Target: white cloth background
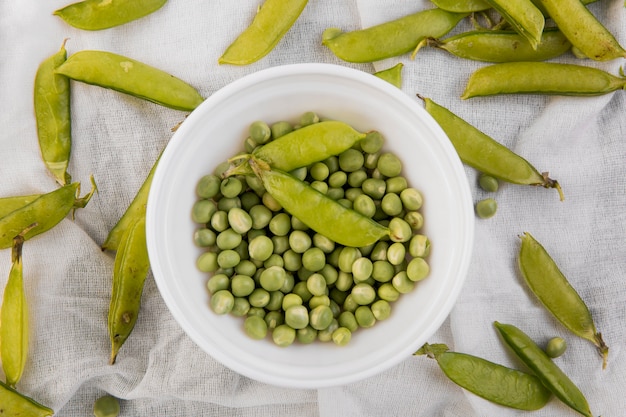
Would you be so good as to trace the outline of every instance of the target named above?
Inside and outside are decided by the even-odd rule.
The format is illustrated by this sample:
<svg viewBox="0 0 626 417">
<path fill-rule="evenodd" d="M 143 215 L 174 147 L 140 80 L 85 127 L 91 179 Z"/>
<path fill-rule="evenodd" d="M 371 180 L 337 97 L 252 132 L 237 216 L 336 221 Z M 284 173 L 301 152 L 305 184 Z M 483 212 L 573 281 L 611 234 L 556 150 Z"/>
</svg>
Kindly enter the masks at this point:
<svg viewBox="0 0 626 417">
<path fill-rule="evenodd" d="M 51 12 L 69 3 L 65 0 L 0 0 L 0 196 L 49 192 L 57 187 L 40 160 L 32 105 L 33 79 L 40 61 L 56 52 L 66 37 L 69 54 L 84 49 L 101 49 L 122 54 L 161 68 L 193 84 L 205 97 L 246 74 L 268 67 L 297 62 L 333 62 L 371 72 L 404 62 L 404 92 L 413 98 L 418 92 L 439 102 L 512 149 L 561 182 L 567 200 L 560 203 L 556 191 L 504 184 L 496 194 L 500 209 L 493 219 L 476 221 L 475 250 L 466 284 L 449 318 L 430 341 L 446 343 L 454 349 L 511 366 L 521 366 L 499 340 L 491 323 L 495 320 L 518 325 L 540 343 L 560 334 L 569 342 L 569 351 L 556 361 L 587 396 L 594 415 L 619 416 L 626 410 L 626 191 L 626 94 L 622 91 L 595 98 L 522 96 L 459 99 L 469 73 L 484 64 L 459 59 L 438 50 L 424 48 L 412 62 L 407 56 L 370 65 L 343 64 L 321 45 L 322 30 L 334 26 L 351 31 L 433 6 L 426 0 L 311 0 L 294 27 L 266 58 L 247 67 L 218 66 L 217 57 L 250 21 L 260 0 L 235 1 L 171 0 L 158 12 L 125 26 L 97 32 L 80 31 L 66 25 Z M 399 365 L 379 375 L 347 386 L 318 390 L 290 390 L 257 383 L 227 369 L 197 348 L 171 317 L 150 275 L 147 280 L 140 317 L 115 366 L 108 366 L 109 346 L 106 323 L 114 256 L 98 248 L 134 196 L 156 158 L 186 114 L 96 87 L 72 82 L 73 147 L 69 171 L 86 192 L 90 173 L 94 175 L 100 189 L 88 206 L 47 233 L 27 242 L 24 248 L 24 271 L 32 325 L 29 362 L 18 388 L 54 409 L 58 416 L 87 416 L 95 399 L 106 392 L 122 398 L 122 416 L 430 416 L 567 416 L 576 414 L 555 399 L 539 412 L 523 413 L 490 404 L 449 382 L 431 359 L 410 356 Z M 515 262 L 521 232 L 530 231 L 550 252 L 589 307 L 611 351 L 608 368 L 603 371 L 592 344 L 572 336 L 540 306 L 522 284 Z M 626 46 L 626 12 L 622 0 L 602 0 L 588 6 Z M 3 289 L 10 266 L 10 249 L 0 251 L 0 284 Z M 582 62 L 617 74 L 622 59 L 606 63 Z M 465 169 L 476 201 L 486 195 L 476 186 L 476 172 Z M 579 62 L 569 53 L 555 61 Z M 464 21 L 455 32 L 471 26 Z"/>
</svg>

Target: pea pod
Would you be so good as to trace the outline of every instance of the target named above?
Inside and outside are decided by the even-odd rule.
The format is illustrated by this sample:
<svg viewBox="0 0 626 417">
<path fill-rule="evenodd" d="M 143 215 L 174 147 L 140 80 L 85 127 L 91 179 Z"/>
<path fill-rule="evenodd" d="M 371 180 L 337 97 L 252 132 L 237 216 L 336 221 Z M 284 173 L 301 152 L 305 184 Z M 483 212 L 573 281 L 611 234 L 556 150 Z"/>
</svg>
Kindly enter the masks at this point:
<svg viewBox="0 0 626 417">
<path fill-rule="evenodd" d="M 32 194 L 34 195 L 15 196 L 0 198 L 0 219 L 1 219 L 10 213 L 23 207 L 29 204 L 33 201 L 41 196 L 41 194 Z"/>
<path fill-rule="evenodd" d="M 158 163 L 158 158 L 131 203 L 122 216 L 115 225 L 109 232 L 105 241 L 101 246 L 102 250 L 117 250 L 120 243 L 125 232 L 132 224 L 138 218 L 145 216 L 148 196 L 156 167 Z"/>
<path fill-rule="evenodd" d="M 35 236 L 47 231 L 56 225 L 68 215 L 72 209 L 85 207 L 96 190 L 96 186 L 92 179 L 92 190 L 85 196 L 81 198 L 78 195 L 80 188 L 80 183 L 73 183 L 59 188 L 49 193 L 43 194 L 38 197 L 31 202 L 19 208 L 0 218 L 0 249 L 5 249 L 11 247 L 13 241 L 13 237 L 17 235 L 33 223 L 37 223 L 37 226 L 31 229 L 24 235 L 24 239 L 27 240 Z"/>
<path fill-rule="evenodd" d="M 69 5 L 55 11 L 53 14 L 58 16 L 71 26 L 81 29 L 93 31 L 105 29 L 121 25 L 138 19 L 154 12 L 162 7 L 168 0 L 84 0 Z"/>
<path fill-rule="evenodd" d="M 434 9 L 424 10 L 390 21 L 364 29 L 348 32 L 343 32 L 337 28 L 329 28 L 324 31 L 322 38 L 322 44 L 329 48 L 333 54 L 344 61 L 358 63 L 372 62 L 405 54 L 415 49 L 422 39 L 429 37 L 441 37 L 451 31 L 468 13 L 454 13 L 436 8 Z"/>
<path fill-rule="evenodd" d="M 398 63 L 392 67 L 384 70 L 379 71 L 374 73 L 374 75 L 390 83 L 398 88 L 402 88 L 402 71 L 404 64 Z"/>
<path fill-rule="evenodd" d="M 273 169 L 263 161 L 251 158 L 250 165 L 255 173 L 262 182 L 268 193 L 287 211 L 312 229 L 335 242 L 346 246 L 361 247 L 373 244 L 381 238 L 390 234 L 390 230 L 371 219 L 343 206 L 305 183 L 282 171 Z"/>
<path fill-rule="evenodd" d="M 580 0 L 538 0 L 549 15 L 560 29 L 576 48 L 589 58 L 598 61 L 605 61 L 620 58 L 626 58 L 626 51 L 608 30 L 585 6 Z"/>
<path fill-rule="evenodd" d="M 476 71 L 471 75 L 461 98 L 466 99 L 479 96 L 487 96 L 501 94 L 536 94 L 582 96 L 590 96 L 606 94 L 621 89 L 626 89 L 626 76 L 618 77 L 596 68 L 572 64 L 540 62 L 511 62 L 496 64 L 481 68 Z"/>
<path fill-rule="evenodd" d="M 108 329 L 112 347 L 109 363 L 114 364 L 120 349 L 130 335 L 136 323 L 140 307 L 144 283 L 150 267 L 147 250 L 145 226 L 145 215 L 136 219 L 133 224 L 129 227 L 120 242 L 116 252 L 113 275 L 113 285 L 108 317 Z"/>
<path fill-rule="evenodd" d="M 487 0 L 489 4 L 500 13 L 509 24 L 521 35 L 527 39 L 533 49 L 536 49 L 541 40 L 541 35 L 545 25 L 545 20 L 543 15 L 539 9 L 533 4 L 531 0 Z"/>
<path fill-rule="evenodd" d="M 283 37 L 292 26 L 300 15 L 307 4 L 309 0 L 265 0 L 251 23 L 225 51 L 218 61 L 219 64 L 246 65 L 257 61 L 267 55 Z"/>
<path fill-rule="evenodd" d="M 500 365 L 472 355 L 449 351 L 446 345 L 433 345 L 425 344 L 416 354 L 424 354 L 436 360 L 440 368 L 449 379 L 461 387 L 489 401 L 508 407 L 521 410 L 538 410 L 547 404 L 551 397 L 551 393 L 536 376 Z"/>
<path fill-rule="evenodd" d="M 545 249 L 531 234 L 525 232 L 521 238 L 522 242 L 518 259 L 518 264 L 525 281 L 531 290 L 544 306 L 568 329 L 574 334 L 593 343 L 597 348 L 599 353 L 603 359 L 603 367 L 605 369 L 609 350 L 602 338 L 601 334 L 597 330 L 590 312 L 588 308 L 580 296 L 571 285 Z"/>
<path fill-rule="evenodd" d="M 531 338 L 518 328 L 510 324 L 504 324 L 497 322 L 493 323 L 505 342 L 513 351 L 534 373 L 549 390 L 564 403 L 581 414 L 587 417 L 593 417 L 586 399 L 581 391 L 571 380 L 547 355 Z"/>
<path fill-rule="evenodd" d="M 56 69 L 56 73 L 74 80 L 114 90 L 156 103 L 177 110 L 190 111 L 194 109 L 204 100 L 197 90 L 187 83 L 161 70 L 130 58 L 109 52 L 104 51 L 84 50 L 73 54 L 61 65 Z"/>
<path fill-rule="evenodd" d="M 2 406 L 2 413 L 3 417 L 48 417 L 54 414 L 53 410 L 37 402 L 33 399 L 27 396 L 22 394 L 1 382 L 0 383 L 0 398 Z"/>
<path fill-rule="evenodd" d="M 47 168 L 62 187 L 72 181 L 67 171 L 71 149 L 70 85 L 68 77 L 54 73 L 56 69 L 66 60 L 67 54 L 64 41 L 59 51 L 41 63 L 36 74 L 34 84 L 34 107 L 39 145 L 43 160 Z"/>
<path fill-rule="evenodd" d="M 2 304 L 0 312 L 0 349 L 0 357 L 7 385 L 14 388 L 21 378 L 27 360 L 29 332 L 27 302 L 24 291 L 23 278 L 22 249 L 25 233 L 35 225 L 31 225 L 13 239 L 12 256 L 12 265 L 4 291 Z"/>
<path fill-rule="evenodd" d="M 421 97 L 425 104 L 425 109 L 438 123 L 451 141 L 461 160 L 465 163 L 481 172 L 510 183 L 524 185 L 542 186 L 546 188 L 554 188 L 559 192 L 560 200 L 564 199 L 563 193 L 558 182 L 549 178 L 547 173 L 541 173 L 523 158 L 482 132 L 447 109 L 428 98 Z"/>
<path fill-rule="evenodd" d="M 430 38 L 425 41 L 426 45 L 444 50 L 461 58 L 487 62 L 545 61 L 566 53 L 573 46 L 558 29 L 551 28 L 543 31 L 540 41 L 536 48 L 532 48 L 529 42 L 522 36 L 515 31 L 493 30 L 489 31 L 479 30 L 466 32 L 441 40 Z"/>
<path fill-rule="evenodd" d="M 485 0 L 431 0 L 431 2 L 439 8 L 447 11 L 461 13 L 468 13 L 482 11 L 490 9 L 492 6 Z"/>
</svg>

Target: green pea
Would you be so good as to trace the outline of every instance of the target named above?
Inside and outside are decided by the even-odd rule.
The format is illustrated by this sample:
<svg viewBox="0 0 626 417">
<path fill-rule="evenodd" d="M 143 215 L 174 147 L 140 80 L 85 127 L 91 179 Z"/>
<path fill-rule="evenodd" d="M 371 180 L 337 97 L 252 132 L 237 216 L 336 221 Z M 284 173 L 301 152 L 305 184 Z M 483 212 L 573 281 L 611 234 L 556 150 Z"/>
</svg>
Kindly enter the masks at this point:
<svg viewBox="0 0 626 417">
<path fill-rule="evenodd" d="M 408 188 L 408 183 L 405 177 L 399 176 L 395 176 L 397 177 L 392 177 L 385 180 L 386 182 L 386 193 L 394 193 L 400 195 L 402 191 Z"/>
<path fill-rule="evenodd" d="M 424 223 L 424 219 L 422 214 L 420 212 L 416 211 L 410 211 L 405 214 L 404 219 L 410 226 L 413 230 L 418 230 L 422 228 Z"/>
<path fill-rule="evenodd" d="M 406 248 L 404 244 L 400 242 L 393 242 L 389 247 L 387 253 L 387 258 L 388 262 L 392 265 L 398 265 L 405 260 L 406 252 Z"/>
<path fill-rule="evenodd" d="M 394 276 L 395 270 L 392 264 L 388 261 L 375 261 L 373 264 L 372 277 L 375 281 L 382 282 L 387 282 L 391 280 Z"/>
<path fill-rule="evenodd" d="M 199 228 L 194 233 L 194 242 L 197 246 L 202 247 L 210 247 L 216 243 L 216 233 L 211 230 L 207 228 Z"/>
<path fill-rule="evenodd" d="M 482 173 L 479 176 L 479 185 L 484 191 L 491 192 L 495 192 L 498 190 L 499 186 L 498 179 L 492 176 Z"/>
<path fill-rule="evenodd" d="M 269 228 L 272 233 L 277 236 L 285 236 L 289 233 L 291 226 L 291 220 L 288 214 L 284 213 L 278 213 L 269 221 Z"/>
<path fill-rule="evenodd" d="M 566 342 L 563 338 L 559 337 L 554 337 L 549 340 L 546 346 L 545 350 L 547 355 L 551 358 L 556 358 L 562 355 L 566 350 L 567 346 Z"/>
<path fill-rule="evenodd" d="M 216 239 L 216 243 L 219 249 L 224 250 L 231 249 L 235 249 L 242 241 L 242 236 L 232 229 L 229 228 L 222 232 L 218 234 Z"/>
<path fill-rule="evenodd" d="M 352 247 L 343 247 L 341 250 L 338 261 L 338 266 L 341 271 L 346 272 L 352 272 L 352 265 L 357 259 L 361 257 L 361 254 L 358 248 Z"/>
<path fill-rule="evenodd" d="M 329 28 L 324 31 L 322 38 L 322 43 L 341 59 L 348 62 L 372 62 L 404 54 L 415 49 L 418 43 L 425 37 L 439 37 L 445 35 L 457 25 L 467 14 L 457 14 L 436 8 L 429 10 L 425 10 L 374 26 L 363 29 L 345 33 L 336 28 Z"/>
<path fill-rule="evenodd" d="M 271 139 L 271 130 L 269 126 L 266 122 L 262 121 L 255 121 L 249 125 L 249 134 L 253 141 L 259 144 L 263 144 L 267 142 Z"/>
<path fill-rule="evenodd" d="M 352 263 L 352 275 L 355 282 L 362 282 L 366 280 L 372 276 L 373 269 L 373 265 L 372 261 L 368 258 L 364 257 L 360 257 Z"/>
<path fill-rule="evenodd" d="M 333 332 L 339 328 L 339 327 L 338 323 L 336 319 L 333 319 L 329 325 L 329 326 L 322 330 L 318 330 L 318 340 L 321 342 L 328 342 L 332 341 L 332 336 Z"/>
<path fill-rule="evenodd" d="M 344 171 L 348 173 L 359 170 L 363 166 L 364 162 L 364 157 L 362 153 L 355 149 L 348 149 L 340 154 L 338 157 L 339 163 L 340 168 Z"/>
<path fill-rule="evenodd" d="M 233 41 L 218 60 L 219 64 L 247 65 L 259 60 L 269 53 L 288 31 L 300 15 L 308 1 L 304 0 L 285 2 L 272 0 L 264 2 L 263 7 L 258 9 L 251 24 Z M 282 16 L 277 21 L 276 16 Z"/>
<path fill-rule="evenodd" d="M 294 305 L 285 310 L 285 323 L 294 329 L 302 329 L 306 328 L 309 324 L 309 314 L 308 310 L 305 306 L 301 305 Z"/>
<path fill-rule="evenodd" d="M 386 319 L 390 317 L 391 313 L 391 307 L 390 303 L 386 300 L 378 300 L 373 303 L 370 307 L 373 314 L 377 321 L 381 321 Z"/>
<path fill-rule="evenodd" d="M 418 210 L 422 207 L 423 203 L 423 198 L 421 193 L 417 189 L 413 188 L 405 188 L 400 194 L 400 198 L 402 202 L 404 208 L 408 211 L 414 211 Z"/>
<path fill-rule="evenodd" d="M 303 305 L 303 301 L 301 297 L 298 295 L 294 293 L 288 293 L 283 297 L 282 304 L 282 308 L 285 312 L 286 311 L 291 307 L 296 306 Z"/>
<path fill-rule="evenodd" d="M 296 337 L 299 342 L 303 344 L 308 344 L 312 343 L 317 339 L 318 331 L 314 329 L 309 325 L 302 329 L 296 329 Z"/>
<path fill-rule="evenodd" d="M 220 268 L 232 268 L 236 266 L 240 261 L 240 255 L 235 251 L 231 249 L 223 250 L 217 255 L 217 262 Z"/>
<path fill-rule="evenodd" d="M 342 187 L 347 183 L 348 174 L 342 171 L 337 171 L 333 173 L 328 177 L 328 183 L 329 187 L 337 188 Z"/>
<path fill-rule="evenodd" d="M 309 111 L 304 113 L 300 116 L 299 122 L 300 120 L 300 126 L 304 127 L 313 124 L 320 122 L 320 119 L 316 112 L 310 111 Z"/>
<path fill-rule="evenodd" d="M 284 347 L 291 345 L 295 341 L 296 335 L 296 330 L 288 325 L 287 324 L 283 324 L 276 327 L 272 333 L 272 338 L 274 342 L 277 346 Z"/>
<path fill-rule="evenodd" d="M 280 122 L 273 123 L 270 127 L 272 134 L 272 139 L 277 139 L 287 134 L 292 132 L 294 129 L 293 125 L 289 122 L 285 121 L 278 121 Z"/>
<path fill-rule="evenodd" d="M 309 168 L 309 173 L 314 180 L 319 181 L 323 181 L 327 179 L 330 174 L 328 166 L 322 162 L 316 162 Z"/>
<path fill-rule="evenodd" d="M 270 295 L 268 291 L 262 288 L 255 288 L 248 298 L 248 300 L 253 307 L 265 307 L 269 303 L 270 299 Z"/>
<path fill-rule="evenodd" d="M 367 328 L 371 327 L 376 323 L 376 319 L 370 307 L 362 305 L 357 307 L 354 313 L 357 322 L 359 326 L 363 328 Z"/>
<path fill-rule="evenodd" d="M 406 271 L 397 272 L 393 277 L 391 282 L 393 286 L 398 292 L 402 294 L 406 294 L 414 290 L 415 284 L 407 275 Z"/>
<path fill-rule="evenodd" d="M 226 290 L 220 290 L 213 294 L 210 298 L 210 306 L 213 311 L 217 314 L 222 315 L 230 313 L 234 306 L 234 297 L 232 293 Z"/>
<path fill-rule="evenodd" d="M 372 153 L 367 153 L 365 156 L 364 167 L 367 169 L 372 170 L 376 169 L 381 152 L 379 151 L 380 152 Z"/>
<path fill-rule="evenodd" d="M 95 417 L 117 417 L 120 411 L 120 407 L 118 399 L 110 395 L 105 395 L 98 398 L 94 403 L 93 409 L 93 413 Z"/>
<path fill-rule="evenodd" d="M 247 314 L 248 317 L 258 317 L 262 319 L 264 319 L 266 312 L 264 308 L 251 306 Z"/>
<path fill-rule="evenodd" d="M 269 237 L 265 236 L 257 236 L 249 242 L 249 255 L 253 260 L 257 260 L 263 262 L 271 256 L 273 252 L 273 242 Z"/>
<path fill-rule="evenodd" d="M 396 216 L 400 214 L 403 209 L 403 204 L 401 199 L 399 195 L 394 193 L 388 193 L 384 195 L 384 196 L 381 202 L 381 208 L 383 212 L 390 216 Z"/>
<path fill-rule="evenodd" d="M 411 260 L 408 264 L 406 272 L 409 279 L 415 282 L 420 281 L 427 277 L 430 271 L 430 268 L 428 264 L 423 258 L 417 257 Z"/>
<path fill-rule="evenodd" d="M 209 223 L 213 215 L 217 210 L 217 208 L 214 202 L 210 200 L 200 200 L 195 202 L 192 208 L 192 220 L 197 223 L 204 224 Z"/>
<path fill-rule="evenodd" d="M 395 242 L 405 242 L 409 241 L 413 234 L 412 226 L 406 221 L 398 217 L 394 217 L 389 224 L 390 235 L 390 239 Z"/>
<path fill-rule="evenodd" d="M 69 5 L 55 11 L 53 14 L 60 17 L 64 21 L 70 25 L 79 29 L 93 31 L 106 29 L 122 25 L 141 18 L 158 10 L 165 4 L 167 0 L 121 0 L 106 2 L 99 0 L 83 0 Z"/>
<path fill-rule="evenodd" d="M 342 311 L 337 319 L 340 327 L 346 328 L 352 332 L 356 331 L 358 328 L 358 324 L 355 317 L 353 312 L 347 311 Z"/>
<path fill-rule="evenodd" d="M 261 274 L 260 279 L 260 283 L 263 289 L 270 291 L 278 291 L 283 285 L 285 281 L 286 277 L 286 272 L 284 268 L 277 266 L 272 266 L 265 269 Z"/>
<path fill-rule="evenodd" d="M 272 213 L 270 209 L 263 205 L 259 204 L 254 206 L 249 210 L 249 214 L 252 220 L 252 229 L 262 229 L 269 225 L 272 218 Z"/>
<path fill-rule="evenodd" d="M 311 327 L 317 330 L 324 330 L 329 326 L 333 319 L 333 314 L 331 309 L 327 306 L 323 305 L 319 305 L 311 310 L 309 314 L 309 319 Z"/>
<path fill-rule="evenodd" d="M 196 261 L 196 265 L 199 270 L 203 272 L 212 272 L 216 271 L 219 267 L 217 259 L 218 254 L 213 252 L 204 252 L 198 257 Z"/>
<path fill-rule="evenodd" d="M 353 205 L 353 209 L 358 212 L 367 217 L 373 217 L 376 211 L 376 206 L 373 199 L 369 195 L 363 194 L 358 196 L 354 200 Z"/>
<path fill-rule="evenodd" d="M 307 270 L 314 272 L 321 271 L 325 264 L 326 258 L 324 252 L 320 249 L 316 247 L 311 247 L 305 251 L 302 255 L 302 264 Z"/>
<path fill-rule="evenodd" d="M 281 205 L 270 193 L 266 192 L 262 195 L 262 200 L 263 204 L 273 212 L 277 212 L 282 209 Z"/>
<path fill-rule="evenodd" d="M 492 217 L 496 214 L 497 208 L 497 203 L 495 199 L 491 198 L 487 198 L 477 202 L 475 208 L 477 216 L 483 219 L 486 219 Z"/>
<path fill-rule="evenodd" d="M 339 327 L 333 331 L 332 336 L 332 341 L 338 346 L 344 346 L 348 344 L 351 340 L 352 332 L 348 328 L 344 327 Z"/>
<path fill-rule="evenodd" d="M 380 155 L 378 160 L 377 167 L 381 174 L 387 177 L 395 177 L 401 174 L 402 168 L 402 163 L 398 157 L 394 154 L 390 153 L 384 153 Z"/>
<path fill-rule="evenodd" d="M 255 283 L 253 279 L 249 276 L 243 275 L 235 275 L 231 281 L 231 290 L 232 294 L 236 297 L 246 297 L 250 295 L 255 288 Z"/>
<path fill-rule="evenodd" d="M 389 283 L 384 283 L 377 289 L 377 294 L 380 299 L 390 302 L 398 301 L 397 300 L 400 296 L 400 292 L 392 285 L 394 284 L 387 282 Z"/>
<path fill-rule="evenodd" d="M 332 252 L 335 248 L 335 242 L 334 242 L 323 235 L 318 233 L 315 233 L 312 238 L 312 243 L 314 247 L 319 248 L 323 252 L 327 254 Z"/>
<path fill-rule="evenodd" d="M 427 236 L 419 234 L 415 234 L 411 239 L 409 243 L 409 247 L 408 252 L 413 257 L 419 257 L 423 258 L 429 255 L 430 249 L 430 242 Z"/>
<path fill-rule="evenodd" d="M 376 243 L 369 256 L 372 261 L 386 261 L 387 259 L 387 254 L 389 246 L 389 243 L 385 242 L 386 241 L 382 241 Z"/>
<path fill-rule="evenodd" d="M 337 280 L 335 283 L 335 288 L 336 288 L 341 291 L 348 291 L 351 287 L 353 283 L 354 279 L 351 273 L 346 272 L 342 271 L 339 271 L 338 274 Z"/>
<path fill-rule="evenodd" d="M 376 296 L 376 291 L 371 285 L 363 283 L 358 283 L 352 288 L 351 293 L 353 300 L 359 305 L 367 305 L 371 304 L 374 300 Z"/>
<path fill-rule="evenodd" d="M 217 207 L 219 211 L 223 211 L 228 213 L 231 209 L 236 208 L 240 208 L 241 206 L 241 201 L 239 197 L 221 197 L 217 202 Z"/>
<path fill-rule="evenodd" d="M 176 110 L 191 111 L 205 100 L 191 85 L 160 70 L 130 58 L 109 52 L 84 50 L 73 54 L 61 65 L 56 69 L 56 73 L 64 75 L 70 79 L 111 89 L 156 103 Z"/>
<path fill-rule="evenodd" d="M 381 199 L 385 195 L 386 189 L 386 183 L 383 179 L 369 178 L 363 182 L 362 187 L 363 192 L 367 195 L 374 199 Z"/>
<path fill-rule="evenodd" d="M 311 247 L 312 242 L 311 238 L 308 234 L 304 232 L 299 230 L 294 230 L 296 231 L 291 232 L 289 236 L 289 242 L 291 247 L 294 252 L 302 254 Z"/>
<path fill-rule="evenodd" d="M 230 177 L 222 180 L 220 187 L 220 191 L 223 197 L 230 198 L 238 196 L 243 190 L 243 183 L 238 179 L 234 177 Z"/>
<path fill-rule="evenodd" d="M 238 297 L 237 296 L 234 300 L 234 304 L 232 309 L 230 313 L 235 316 L 238 317 L 245 317 L 248 313 L 250 309 L 250 304 L 246 298 Z"/>
<path fill-rule="evenodd" d="M 291 249 L 289 249 L 283 254 L 284 268 L 288 271 L 294 272 L 299 270 L 302 266 L 302 255 L 299 253 L 297 253 Z"/>
<path fill-rule="evenodd" d="M 267 335 L 268 329 L 267 325 L 263 317 L 253 315 L 245 318 L 244 325 L 244 329 L 247 335 L 253 339 L 258 340 L 264 339 Z"/>
<path fill-rule="evenodd" d="M 228 290 L 230 287 L 230 279 L 227 275 L 223 274 L 214 274 L 207 282 L 207 287 L 209 294 L 213 294 L 221 290 Z"/>
<path fill-rule="evenodd" d="M 213 229 L 217 232 L 221 232 L 225 230 L 229 227 L 228 218 L 227 212 L 220 210 L 214 212 L 210 219 L 210 224 Z"/>
<path fill-rule="evenodd" d="M 285 318 L 282 312 L 276 311 L 268 311 L 264 317 L 264 321 L 266 322 L 268 329 L 274 329 L 279 326 L 284 324 L 285 322 Z M 265 307 L 266 309 L 267 311 L 267 307 Z"/>
<path fill-rule="evenodd" d="M 306 281 L 307 288 L 313 296 L 321 296 L 326 294 L 327 290 L 327 285 L 324 276 L 318 273 L 315 273 L 308 277 Z"/>
<path fill-rule="evenodd" d="M 364 194 L 364 191 L 360 188 L 350 188 L 345 191 L 344 196 L 346 198 L 349 200 L 354 202 L 358 196 Z"/>
<path fill-rule="evenodd" d="M 349 186 L 352 187 L 361 187 L 363 182 L 368 178 L 368 175 L 364 168 L 361 168 L 357 170 L 349 173 L 347 181 Z"/>
<path fill-rule="evenodd" d="M 265 268 L 269 268 L 273 266 L 282 267 L 280 268 L 284 267 L 284 261 L 281 255 L 274 253 L 265 261 L 264 260 L 263 267 Z"/>
</svg>

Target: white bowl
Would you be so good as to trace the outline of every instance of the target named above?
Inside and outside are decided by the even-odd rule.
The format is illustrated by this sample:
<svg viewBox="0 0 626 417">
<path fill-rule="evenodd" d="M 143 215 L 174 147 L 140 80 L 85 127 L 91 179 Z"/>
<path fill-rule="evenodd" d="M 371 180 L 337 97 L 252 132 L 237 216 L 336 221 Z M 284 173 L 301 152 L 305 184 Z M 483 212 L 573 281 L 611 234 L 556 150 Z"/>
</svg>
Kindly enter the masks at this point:
<svg viewBox="0 0 626 417">
<path fill-rule="evenodd" d="M 154 177 L 147 208 L 147 239 L 152 270 L 161 295 L 176 320 L 193 341 L 208 354 L 236 372 L 259 381 L 285 387 L 316 388 L 343 385 L 380 373 L 407 358 L 433 335 L 448 315 L 462 287 L 470 259 L 474 229 L 474 213 L 466 175 L 458 156 L 445 134 L 417 101 L 390 84 L 364 72 L 331 64 L 297 64 L 266 69 L 242 78 L 216 92 L 190 114 L 171 139 L 161 158 Z M 241 317 L 215 315 L 208 306 L 207 275 L 196 268 L 196 259 L 202 251 L 194 245 L 192 236 L 197 226 L 190 218 L 197 180 L 242 148 L 249 124 L 257 119 L 266 121 L 295 120 L 305 111 L 314 111 L 323 116 L 343 121 L 362 131 L 374 129 L 383 133 L 387 141 L 385 147 L 403 158 L 404 173 L 412 186 L 423 192 L 425 202 L 422 210 L 425 220 L 423 231 L 431 240 L 430 274 L 412 293 L 403 295 L 392 307 L 392 316 L 370 328 L 357 331 L 347 346 L 339 347 L 331 343 L 295 344 L 283 348 L 275 346 L 270 340 L 252 340 L 243 333 Z"/>
</svg>

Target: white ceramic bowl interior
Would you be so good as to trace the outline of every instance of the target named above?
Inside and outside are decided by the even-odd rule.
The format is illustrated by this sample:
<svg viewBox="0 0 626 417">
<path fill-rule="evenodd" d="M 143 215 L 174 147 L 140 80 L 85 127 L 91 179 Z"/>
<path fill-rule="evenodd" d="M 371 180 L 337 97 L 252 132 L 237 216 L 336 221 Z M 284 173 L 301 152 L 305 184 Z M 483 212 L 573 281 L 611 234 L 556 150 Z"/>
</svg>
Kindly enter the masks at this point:
<svg viewBox="0 0 626 417">
<path fill-rule="evenodd" d="M 266 69 L 240 79 L 213 94 L 188 117 L 173 136 L 162 156 L 155 174 L 147 208 L 147 233 L 149 254 L 154 277 L 163 298 L 175 319 L 194 342 L 211 356 L 236 372 L 259 381 L 285 387 L 316 388 L 347 384 L 379 373 L 410 357 L 440 326 L 451 310 L 464 281 L 472 250 L 474 217 L 470 191 L 462 164 L 447 137 L 418 101 L 390 84 L 364 72 L 330 64 L 297 64 Z M 194 245 L 192 236 L 197 226 L 190 218 L 191 208 L 196 200 L 195 187 L 198 180 L 226 159 L 242 149 L 249 124 L 258 119 L 269 123 L 281 120 L 296 120 L 305 111 L 314 111 L 322 116 L 343 121 L 362 131 L 379 130 L 387 139 L 385 147 L 400 156 L 410 185 L 422 191 L 425 201 L 422 210 L 425 220 L 423 231 L 431 239 L 430 276 L 419 284 L 413 292 L 402 296 L 392 307 L 392 316 L 371 328 L 355 332 L 349 345 L 340 348 L 332 343 L 294 344 L 285 348 L 277 347 L 269 340 L 255 341 L 243 333 L 241 318 L 215 315 L 208 306 L 209 296 L 205 286 L 208 276 L 196 269 L 196 259 L 203 251 Z"/>
</svg>

